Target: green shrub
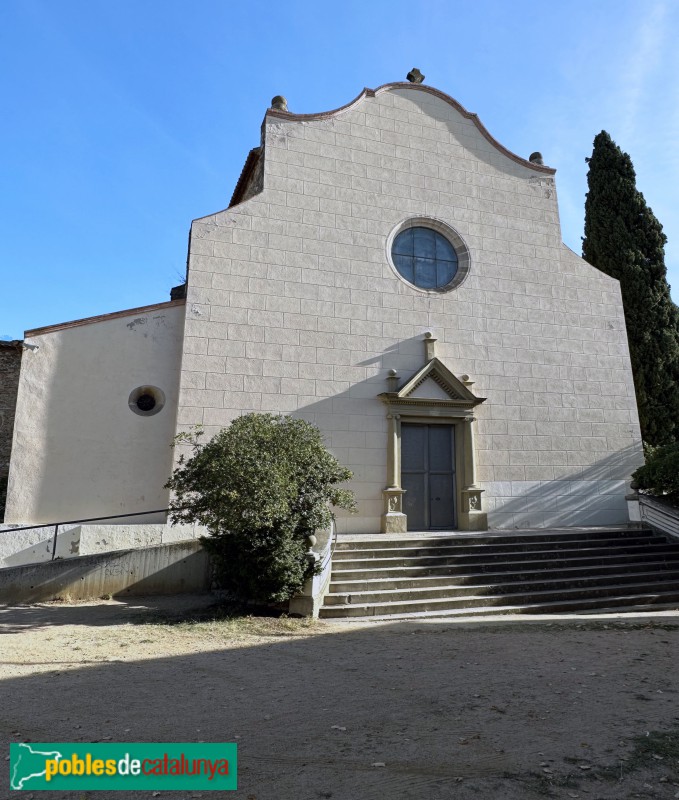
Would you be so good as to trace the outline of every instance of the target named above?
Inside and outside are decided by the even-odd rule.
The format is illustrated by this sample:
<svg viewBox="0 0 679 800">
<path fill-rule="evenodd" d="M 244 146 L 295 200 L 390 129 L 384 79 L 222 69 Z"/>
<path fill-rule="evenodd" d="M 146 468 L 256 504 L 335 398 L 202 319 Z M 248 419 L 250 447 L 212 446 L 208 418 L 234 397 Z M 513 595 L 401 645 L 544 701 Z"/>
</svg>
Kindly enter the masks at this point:
<svg viewBox="0 0 679 800">
<path fill-rule="evenodd" d="M 635 471 L 632 476 L 638 488 L 653 496 L 663 497 L 674 504 L 679 506 L 679 442 L 663 446 L 646 448 L 646 463 Z"/>
<path fill-rule="evenodd" d="M 189 458 L 182 456 L 166 487 L 172 490 L 171 515 L 173 522 L 197 522 L 206 526 L 210 535 L 201 540 L 214 559 L 220 584 L 238 599 L 277 602 L 290 598 L 300 590 L 313 569 L 306 556 L 308 548 L 307 536 L 330 525 L 332 517 L 331 506 L 354 510 L 353 493 L 336 485 L 353 477 L 326 449 L 319 430 L 306 421 L 285 416 L 251 413 L 238 418 L 202 447 L 197 440 L 201 433 L 180 434 L 176 440 L 193 444 L 193 455 Z"/>
</svg>

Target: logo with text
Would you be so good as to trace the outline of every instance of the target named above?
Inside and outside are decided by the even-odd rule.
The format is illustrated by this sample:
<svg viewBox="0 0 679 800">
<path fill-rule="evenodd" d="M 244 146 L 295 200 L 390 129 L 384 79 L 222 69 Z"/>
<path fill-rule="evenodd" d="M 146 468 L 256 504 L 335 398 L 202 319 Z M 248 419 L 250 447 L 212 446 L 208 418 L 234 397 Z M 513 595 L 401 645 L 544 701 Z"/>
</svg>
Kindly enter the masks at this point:
<svg viewBox="0 0 679 800">
<path fill-rule="evenodd" d="M 10 743 L 10 789 L 15 790 L 220 790 L 237 790 L 237 744 L 231 743 L 31 743 Z"/>
</svg>

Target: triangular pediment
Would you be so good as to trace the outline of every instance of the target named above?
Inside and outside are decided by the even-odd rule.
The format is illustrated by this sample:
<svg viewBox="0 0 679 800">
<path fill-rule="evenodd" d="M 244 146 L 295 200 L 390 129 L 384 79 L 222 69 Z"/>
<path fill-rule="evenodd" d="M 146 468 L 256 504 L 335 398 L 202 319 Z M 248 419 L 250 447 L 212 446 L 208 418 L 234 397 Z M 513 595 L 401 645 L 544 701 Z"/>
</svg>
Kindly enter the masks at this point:
<svg viewBox="0 0 679 800">
<path fill-rule="evenodd" d="M 398 391 L 386 393 L 380 397 L 390 403 L 406 403 L 415 405 L 447 405 L 461 407 L 474 407 L 486 399 L 475 396 L 465 383 L 454 375 L 438 358 L 435 357 L 429 361 L 408 380 L 401 387 Z"/>
<path fill-rule="evenodd" d="M 461 399 L 458 397 L 451 398 L 451 394 L 449 390 L 440 385 L 434 378 L 428 376 L 412 390 L 408 396 L 411 398 L 415 398 L 437 400 Z"/>
<path fill-rule="evenodd" d="M 426 364 L 402 386 L 398 393 L 400 399 L 412 398 L 433 399 L 444 399 L 476 404 L 477 398 L 436 356 Z M 435 396 L 427 393 L 433 391 L 433 386 L 438 390 Z"/>
</svg>

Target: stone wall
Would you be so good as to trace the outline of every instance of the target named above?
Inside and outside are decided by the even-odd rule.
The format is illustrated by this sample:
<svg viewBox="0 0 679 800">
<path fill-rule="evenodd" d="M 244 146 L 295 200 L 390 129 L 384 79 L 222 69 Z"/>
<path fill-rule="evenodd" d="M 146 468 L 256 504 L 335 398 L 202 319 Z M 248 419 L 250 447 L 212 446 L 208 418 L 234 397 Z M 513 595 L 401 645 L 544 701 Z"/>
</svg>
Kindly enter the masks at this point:
<svg viewBox="0 0 679 800">
<path fill-rule="evenodd" d="M 200 526 L 190 525 L 150 524 L 138 522 L 131 524 L 110 525 L 88 524 L 69 524 L 58 526 L 56 548 L 54 553 L 54 525 L 23 530 L 10 526 L 0 525 L 0 569 L 4 568 L 50 561 L 54 558 L 67 559 L 85 555 L 156 546 L 197 539 L 208 532 Z"/>
<path fill-rule="evenodd" d="M 4 516 L 7 481 L 10 461 L 16 404 L 19 381 L 22 351 L 21 345 L 17 342 L 0 342 L 0 521 Z"/>
<path fill-rule="evenodd" d="M 492 527 L 509 527 L 619 523 L 626 521 L 626 480 L 643 458 L 619 285 L 566 248 L 562 242 L 553 172 L 517 158 L 490 139 L 476 117 L 430 88 L 398 84 L 367 93 L 339 112 L 304 116 L 267 112 L 263 139 L 264 189 L 249 200 L 192 223 L 187 310 L 178 419 L 180 428 L 202 423 L 210 435 L 245 411 L 293 412 L 320 426 L 333 453 L 354 471 L 359 514 L 339 520 L 339 532 L 379 532 L 386 480 L 387 419 L 379 397 L 393 368 L 404 381 L 423 365 L 422 336 L 428 330 L 438 339 L 438 357 L 457 375 L 470 375 L 477 395 L 488 399 L 475 410 L 477 471 Z M 439 220 L 457 231 L 470 251 L 470 270 L 463 284 L 448 293 L 422 293 L 399 279 L 389 262 L 388 239 L 398 227 L 416 216 Z"/>
</svg>

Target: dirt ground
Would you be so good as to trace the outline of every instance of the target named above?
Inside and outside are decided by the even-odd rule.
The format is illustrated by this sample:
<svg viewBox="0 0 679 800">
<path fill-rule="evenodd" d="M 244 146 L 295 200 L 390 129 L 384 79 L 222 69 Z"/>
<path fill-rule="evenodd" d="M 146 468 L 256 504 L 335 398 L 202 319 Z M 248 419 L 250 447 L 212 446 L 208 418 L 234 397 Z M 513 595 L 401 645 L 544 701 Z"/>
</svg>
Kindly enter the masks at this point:
<svg viewBox="0 0 679 800">
<path fill-rule="evenodd" d="M 228 797 L 246 800 L 387 800 L 403 798 L 481 800 L 679 798 L 679 616 L 533 621 L 524 618 L 473 622 L 314 623 L 265 619 L 177 622 L 200 614 L 206 597 L 173 598 L 0 608 L 0 728 L 6 741 L 236 741 L 239 746 L 239 789 L 234 792 L 162 792 L 168 798 Z M 36 800 L 67 797 L 75 800 L 152 797 L 151 792 L 49 792 L 35 792 Z M 10 797 L 6 744 L 0 762 L 0 797 Z"/>
</svg>

